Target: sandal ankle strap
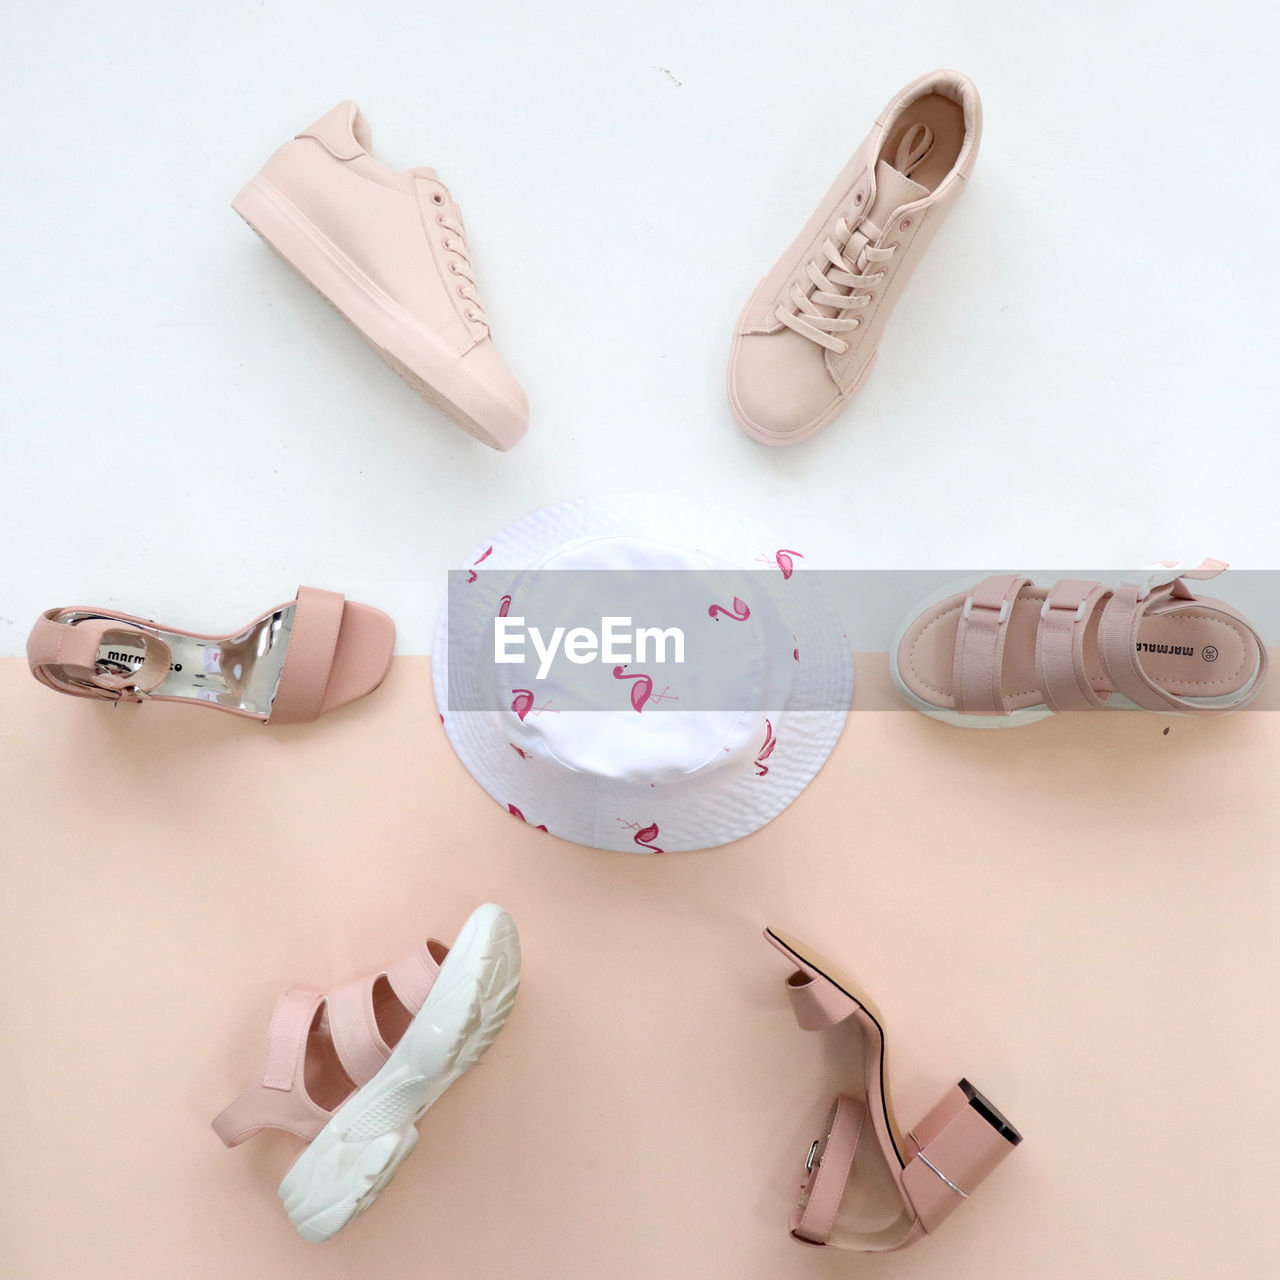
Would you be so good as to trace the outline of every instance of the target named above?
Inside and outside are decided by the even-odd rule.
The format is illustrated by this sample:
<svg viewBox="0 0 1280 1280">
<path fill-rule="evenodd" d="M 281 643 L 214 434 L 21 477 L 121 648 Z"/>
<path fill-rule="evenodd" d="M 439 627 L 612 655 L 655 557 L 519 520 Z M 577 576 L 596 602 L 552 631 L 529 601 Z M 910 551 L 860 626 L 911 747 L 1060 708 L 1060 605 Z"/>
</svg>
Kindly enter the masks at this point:
<svg viewBox="0 0 1280 1280">
<path fill-rule="evenodd" d="M 330 1119 L 330 1113 L 314 1102 L 306 1090 L 305 1065 L 308 1040 L 325 1000 L 320 994 L 293 989 L 278 998 L 268 1029 L 266 1051 L 257 1077 L 211 1123 L 216 1134 L 229 1147 L 238 1145 L 265 1128 L 278 1128 L 311 1142 Z"/>
<path fill-rule="evenodd" d="M 867 1117 L 867 1110 L 862 1102 L 841 1094 L 834 1101 L 826 1122 L 825 1135 L 812 1143 L 806 1161 L 806 1171 L 809 1175 L 790 1220 L 791 1235 L 799 1242 L 814 1245 L 826 1245 L 831 1235 L 838 1210 L 853 1169 L 854 1160 Z"/>
<path fill-rule="evenodd" d="M 140 701 L 168 677 L 171 659 L 170 649 L 160 637 L 137 628 L 136 624 L 89 609 L 51 609 L 39 617 L 27 641 L 27 657 L 32 674 L 47 687 L 76 696 L 122 701 Z M 121 642 L 142 648 L 145 656 L 140 665 L 125 673 L 112 672 L 98 657 L 107 635 L 121 636 Z M 77 618 L 81 613 L 94 616 Z"/>
</svg>

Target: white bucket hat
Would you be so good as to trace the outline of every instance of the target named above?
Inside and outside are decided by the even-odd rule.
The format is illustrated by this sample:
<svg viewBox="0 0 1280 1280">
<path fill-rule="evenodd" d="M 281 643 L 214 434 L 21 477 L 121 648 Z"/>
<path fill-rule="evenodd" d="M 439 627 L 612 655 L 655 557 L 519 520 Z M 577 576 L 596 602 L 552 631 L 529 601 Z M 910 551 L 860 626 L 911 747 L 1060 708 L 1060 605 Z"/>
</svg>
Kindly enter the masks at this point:
<svg viewBox="0 0 1280 1280">
<path fill-rule="evenodd" d="M 494 799 L 522 820 L 579 844 L 634 853 L 710 848 L 741 838 L 772 820 L 801 792 L 827 759 L 845 723 L 853 691 L 853 661 L 847 637 L 806 556 L 749 519 L 682 498 L 638 496 L 578 499 L 533 513 L 504 529 L 475 551 L 462 571 L 450 575 L 449 597 L 437 623 L 433 659 L 435 693 L 447 734 L 462 762 Z M 572 624 L 591 621 L 599 625 L 595 652 L 586 634 L 571 658 Z M 608 622 L 632 624 L 633 634 L 609 637 Z M 499 662 L 495 646 L 503 633 L 507 659 Z M 645 640 L 638 628 L 656 621 L 659 625 Z"/>
</svg>

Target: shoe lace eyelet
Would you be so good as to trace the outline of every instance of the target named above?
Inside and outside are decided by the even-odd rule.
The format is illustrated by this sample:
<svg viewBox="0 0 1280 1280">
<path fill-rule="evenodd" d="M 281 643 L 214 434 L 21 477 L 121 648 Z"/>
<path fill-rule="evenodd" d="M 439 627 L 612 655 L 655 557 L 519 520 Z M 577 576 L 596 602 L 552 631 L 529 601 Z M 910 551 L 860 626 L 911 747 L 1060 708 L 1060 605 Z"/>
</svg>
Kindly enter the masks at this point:
<svg viewBox="0 0 1280 1280">
<path fill-rule="evenodd" d="M 452 274 L 458 274 L 458 270 L 456 262 L 451 260 L 448 265 L 448 268 Z"/>
<path fill-rule="evenodd" d="M 864 197 L 862 192 L 857 192 L 855 196 L 855 204 L 861 205 Z"/>
<path fill-rule="evenodd" d="M 445 197 L 440 191 L 434 191 L 431 195 L 432 202 L 438 206 L 443 206 L 445 203 Z"/>
<path fill-rule="evenodd" d="M 913 221 L 909 218 L 905 218 L 899 223 L 900 230 L 905 231 L 911 227 Z"/>
</svg>

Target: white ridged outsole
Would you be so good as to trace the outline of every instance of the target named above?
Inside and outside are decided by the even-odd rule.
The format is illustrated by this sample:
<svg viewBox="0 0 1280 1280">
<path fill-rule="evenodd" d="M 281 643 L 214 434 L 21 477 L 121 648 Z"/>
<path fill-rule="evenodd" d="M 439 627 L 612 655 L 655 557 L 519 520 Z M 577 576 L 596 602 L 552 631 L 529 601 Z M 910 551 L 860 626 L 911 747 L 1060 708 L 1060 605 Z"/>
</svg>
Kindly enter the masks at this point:
<svg viewBox="0 0 1280 1280">
<path fill-rule="evenodd" d="M 521 954 L 517 930 L 510 914 L 494 904 L 485 904 L 472 913 L 449 952 L 428 998 L 378 1074 L 350 1096 L 293 1164 L 277 1190 L 290 1220 L 305 1240 L 319 1243 L 335 1234 L 371 1205 L 418 1140 L 417 1120 L 487 1049 L 509 1015 L 519 983 Z"/>
</svg>

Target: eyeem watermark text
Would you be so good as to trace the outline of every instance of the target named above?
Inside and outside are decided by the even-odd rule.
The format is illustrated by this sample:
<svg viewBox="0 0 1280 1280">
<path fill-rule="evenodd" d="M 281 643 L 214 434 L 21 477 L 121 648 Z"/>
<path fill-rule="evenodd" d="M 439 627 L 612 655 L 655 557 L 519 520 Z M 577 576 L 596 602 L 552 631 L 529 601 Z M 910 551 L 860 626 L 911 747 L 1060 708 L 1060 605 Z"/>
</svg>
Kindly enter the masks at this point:
<svg viewBox="0 0 1280 1280">
<path fill-rule="evenodd" d="M 557 655 L 561 651 L 570 662 L 583 665 L 596 661 L 604 664 L 655 663 L 683 663 L 685 659 L 685 637 L 682 628 L 633 627 L 631 617 L 602 616 L 599 631 L 583 626 L 568 628 L 559 625 L 546 637 L 537 626 L 526 626 L 523 616 L 499 616 L 494 619 L 494 661 L 499 664 L 526 663 L 526 641 L 536 653 L 539 664 L 536 679 L 545 680 Z M 668 644 L 673 654 L 668 658 Z"/>
</svg>

